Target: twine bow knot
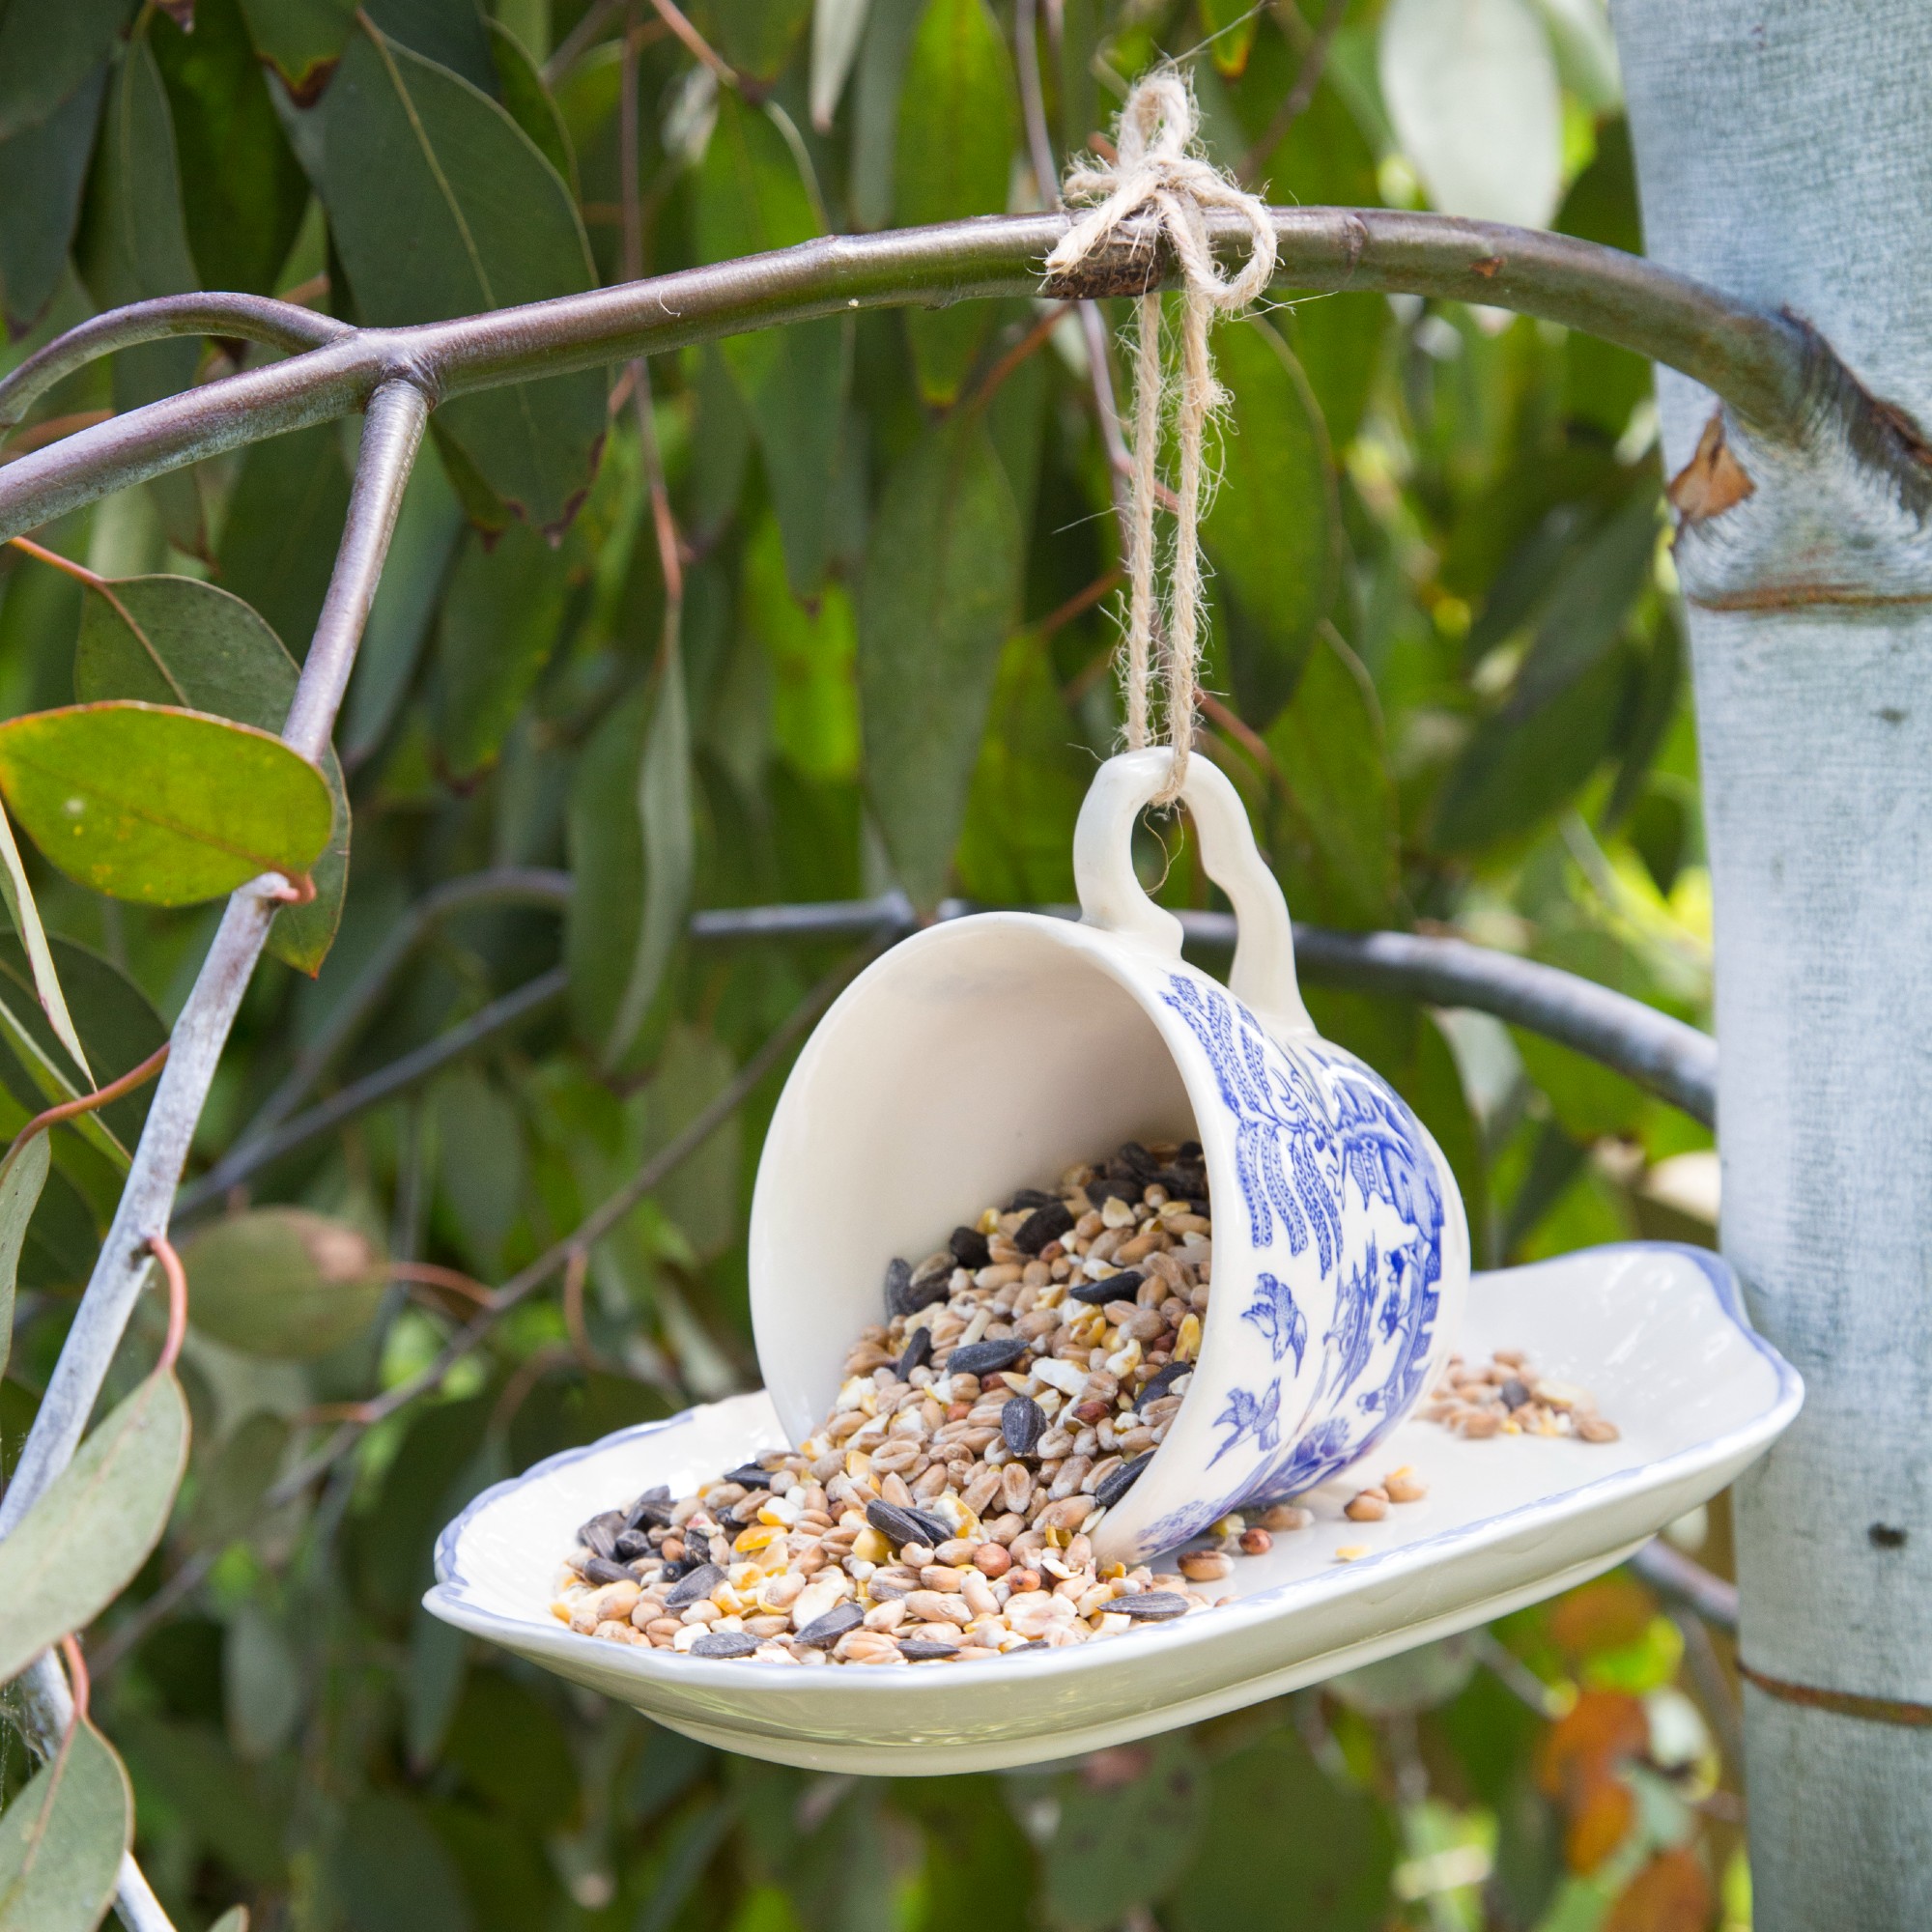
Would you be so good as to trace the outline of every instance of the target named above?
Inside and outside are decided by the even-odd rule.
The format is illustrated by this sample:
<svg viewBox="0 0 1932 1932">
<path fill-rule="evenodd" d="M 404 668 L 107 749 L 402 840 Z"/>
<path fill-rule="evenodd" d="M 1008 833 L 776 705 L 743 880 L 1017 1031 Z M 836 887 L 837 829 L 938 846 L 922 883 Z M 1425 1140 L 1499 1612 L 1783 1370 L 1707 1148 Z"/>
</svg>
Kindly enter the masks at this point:
<svg viewBox="0 0 1932 1932">
<path fill-rule="evenodd" d="M 1146 243 L 1164 234 L 1179 267 L 1182 283 L 1179 383 L 1171 384 L 1162 352 L 1160 293 L 1151 289 L 1138 299 L 1128 552 L 1129 599 L 1124 674 L 1128 748 L 1143 749 L 1150 737 L 1150 675 L 1156 623 L 1154 518 L 1161 431 L 1171 406 L 1175 410 L 1178 452 L 1174 544 L 1165 616 L 1166 727 L 1173 751 L 1171 776 L 1154 803 L 1170 804 L 1182 790 L 1193 738 L 1203 595 L 1198 526 L 1204 510 L 1204 447 L 1207 424 L 1225 399 L 1213 374 L 1208 335 L 1215 317 L 1243 309 L 1266 288 L 1276 262 L 1276 237 L 1268 210 L 1196 152 L 1198 113 L 1187 79 L 1176 70 L 1163 68 L 1139 81 L 1118 119 L 1116 162 L 1074 163 L 1062 185 L 1067 203 L 1089 205 L 1047 257 L 1048 272 L 1064 275 L 1079 267 L 1141 211 L 1152 209 L 1159 222 Z M 1204 212 L 1226 209 L 1243 214 L 1253 237 L 1247 260 L 1233 277 L 1224 276 L 1213 253 Z"/>
</svg>

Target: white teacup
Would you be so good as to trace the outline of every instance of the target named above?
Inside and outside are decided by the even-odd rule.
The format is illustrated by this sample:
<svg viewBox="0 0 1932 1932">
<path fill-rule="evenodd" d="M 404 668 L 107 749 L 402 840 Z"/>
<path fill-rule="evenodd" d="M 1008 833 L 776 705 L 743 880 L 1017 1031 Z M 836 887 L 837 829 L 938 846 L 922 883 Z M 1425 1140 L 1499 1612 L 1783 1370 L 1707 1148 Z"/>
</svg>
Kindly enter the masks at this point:
<svg viewBox="0 0 1932 1932">
<path fill-rule="evenodd" d="M 771 1123 L 757 1177 L 749 1245 L 752 1309 L 761 1368 L 783 1425 L 795 1442 L 814 1432 L 834 1403 L 853 1338 L 881 1319 L 888 1263 L 934 1251 L 964 1215 L 1133 1139 L 1201 1142 L 1214 1208 L 1210 1304 L 1185 1402 L 1135 1482 L 1090 1532 L 1100 1560 L 1136 1561 L 1193 1536 L 1243 1502 L 1302 1492 L 1370 1453 L 1434 1383 L 1460 1322 L 1470 1270 L 1466 1218 L 1446 1159 L 1407 1106 L 1377 1073 L 1317 1034 L 1297 990 L 1289 912 L 1230 781 L 1205 758 L 1191 759 L 1184 790 L 1206 869 L 1234 903 L 1240 934 L 1228 987 L 1182 960 L 1180 923 L 1145 895 L 1131 867 L 1133 825 L 1172 769 L 1166 750 L 1117 755 L 1098 771 L 1077 822 L 1074 857 L 1082 921 L 1013 912 L 977 915 L 926 928 L 878 960 L 835 1003 L 800 1056 Z"/>
</svg>

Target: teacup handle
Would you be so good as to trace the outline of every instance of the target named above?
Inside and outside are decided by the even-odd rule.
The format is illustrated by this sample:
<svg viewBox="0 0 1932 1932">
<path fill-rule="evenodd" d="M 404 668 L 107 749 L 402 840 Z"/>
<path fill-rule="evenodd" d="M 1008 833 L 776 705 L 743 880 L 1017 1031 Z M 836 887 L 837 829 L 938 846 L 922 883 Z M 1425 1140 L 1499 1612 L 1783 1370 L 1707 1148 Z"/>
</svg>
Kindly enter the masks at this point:
<svg viewBox="0 0 1932 1932">
<path fill-rule="evenodd" d="M 1238 936 L 1228 987 L 1276 1035 L 1316 1033 L 1299 992 L 1290 916 L 1280 885 L 1260 855 L 1244 806 L 1231 781 L 1209 759 L 1191 757 L 1180 795 L 1190 813 L 1206 871 L 1227 894 L 1236 916 Z M 1074 834 L 1074 871 L 1084 923 L 1139 941 L 1171 957 L 1179 957 L 1184 933 L 1176 915 L 1156 905 L 1142 889 L 1132 866 L 1132 838 L 1138 815 L 1167 782 L 1173 754 L 1164 747 L 1118 754 L 1099 767 L 1083 804 Z"/>
</svg>

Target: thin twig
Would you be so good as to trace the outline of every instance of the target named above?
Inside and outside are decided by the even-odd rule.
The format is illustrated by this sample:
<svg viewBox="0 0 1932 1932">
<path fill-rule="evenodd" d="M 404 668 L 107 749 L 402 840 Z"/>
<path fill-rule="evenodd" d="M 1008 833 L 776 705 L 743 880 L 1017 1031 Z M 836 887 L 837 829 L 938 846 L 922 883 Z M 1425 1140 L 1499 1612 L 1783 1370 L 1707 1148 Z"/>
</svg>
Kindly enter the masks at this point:
<svg viewBox="0 0 1932 1932">
<path fill-rule="evenodd" d="M 470 1276 L 453 1268 L 425 1262 L 390 1261 L 385 1267 L 386 1276 L 394 1281 L 443 1290 L 476 1305 L 489 1305 L 493 1292 Z"/>
<path fill-rule="evenodd" d="M 188 698 L 172 670 L 120 597 L 110 582 L 87 566 L 18 535 L 9 540 L 14 548 L 81 583 L 87 589 L 102 597 L 140 644 L 182 706 L 188 707 Z"/>
<path fill-rule="evenodd" d="M 1041 639 L 1050 637 L 1104 599 L 1123 582 L 1123 573 L 1118 566 L 1106 571 L 1065 601 L 1033 628 Z"/>
<path fill-rule="evenodd" d="M 738 77 L 735 71 L 710 45 L 701 34 L 672 0 L 652 0 L 653 7 L 669 31 L 706 67 L 712 71 L 723 85 L 736 86 Z"/>
<path fill-rule="evenodd" d="M 79 431 L 111 419 L 115 412 L 109 408 L 70 412 L 45 419 L 20 431 L 4 452 L 0 452 L 0 463 L 10 462 L 36 449 L 48 445 Z"/>
<path fill-rule="evenodd" d="M 968 402 L 969 410 L 982 410 L 1013 372 L 1044 346 L 1067 311 L 1066 304 L 1053 304 L 1015 344 L 992 365 L 983 381 Z"/>
<path fill-rule="evenodd" d="M 693 1155 L 756 1089 L 859 969 L 890 942 L 884 932 L 827 973 L 745 1064 L 731 1081 L 673 1139 L 568 1234 L 509 1279 L 424 1369 L 374 1400 L 361 1404 L 323 1447 L 278 1483 L 265 1500 L 264 1508 L 278 1507 L 298 1494 L 352 1448 L 363 1432 L 441 1382 L 451 1369 L 483 1343 L 502 1317 L 582 1253 L 587 1254 L 640 1201 Z"/>
<path fill-rule="evenodd" d="M 1306 46 L 1294 83 L 1274 113 L 1264 131 L 1236 169 L 1236 178 L 1245 185 L 1252 185 L 1259 173 L 1313 99 L 1323 73 L 1331 43 L 1348 11 L 1348 0 L 1329 0 L 1322 18 Z M 1292 1 L 1282 10 L 1284 18 L 1294 12 Z"/>
<path fill-rule="evenodd" d="M 150 1237 L 149 1246 L 160 1267 L 167 1288 L 169 1308 L 166 1333 L 157 1363 L 157 1372 L 172 1372 L 177 1361 L 185 1336 L 188 1302 L 185 1273 L 179 1255 L 165 1235 L 157 1234 Z"/>
</svg>

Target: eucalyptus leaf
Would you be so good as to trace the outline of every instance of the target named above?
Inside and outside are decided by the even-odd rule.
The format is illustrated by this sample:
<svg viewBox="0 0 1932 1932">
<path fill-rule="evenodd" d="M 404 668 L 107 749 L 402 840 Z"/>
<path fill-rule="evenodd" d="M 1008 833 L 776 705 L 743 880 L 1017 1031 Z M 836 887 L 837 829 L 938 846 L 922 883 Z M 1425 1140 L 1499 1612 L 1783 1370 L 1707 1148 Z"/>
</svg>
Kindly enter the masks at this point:
<svg viewBox="0 0 1932 1932">
<path fill-rule="evenodd" d="M 75 231 L 107 73 L 105 63 L 84 75 L 66 97 L 0 139 L 0 322 L 15 335 L 27 331 L 46 306 L 62 277 Z M 14 12 L 25 11 L 28 0 L 16 0 Z"/>
<path fill-rule="evenodd" d="M 249 1932 L 249 1909 L 243 1904 L 237 1904 L 224 1913 L 210 1928 L 210 1932 Z"/>
<path fill-rule="evenodd" d="M 39 1132 L 0 1166 L 0 1374 L 5 1372 L 11 1348 L 17 1271 L 30 1222 L 47 1178 L 50 1156 L 47 1134 Z"/>
<path fill-rule="evenodd" d="M 362 1331 L 374 1318 L 387 1276 L 382 1258 L 366 1236 L 352 1225 L 299 1208 L 270 1207 L 228 1216 L 199 1231 L 181 1252 L 189 1287 L 189 1320 L 199 1332 L 246 1354 L 278 1360 L 309 1360 L 326 1354 Z"/>
<path fill-rule="evenodd" d="M 89 1721 L 79 1721 L 65 1748 L 15 1792 L 0 1820 L 0 1932 L 93 1932 L 113 1899 L 123 1861 L 132 1842 L 134 1815 L 133 1794 L 117 1754 Z"/>
<path fill-rule="evenodd" d="M 812 10 L 812 0 L 697 0 L 694 10 L 728 66 L 753 82 L 754 88 L 768 87 L 783 71 L 802 37 Z"/>
<path fill-rule="evenodd" d="M 901 87 L 895 164 L 895 213 L 900 225 L 915 226 L 1004 212 L 1018 124 L 1013 71 L 1004 38 L 983 0 L 928 0 L 909 52 Z M 945 405 L 956 399 L 987 326 L 986 304 L 964 302 L 937 310 L 910 309 L 905 313 L 921 388 L 929 403 Z"/>
<path fill-rule="evenodd" d="M 498 19 L 486 20 L 497 90 L 510 116 L 576 195 L 579 175 L 568 129 L 539 70 L 518 37 Z"/>
<path fill-rule="evenodd" d="M 1546 815 L 1580 788 L 1611 746 L 1626 680 L 1626 667 L 1618 654 L 1607 655 L 1546 702 L 1534 707 L 1509 706 L 1479 723 L 1443 784 L 1434 814 L 1434 841 L 1444 852 L 1469 852 L 1530 833 Z"/>
<path fill-rule="evenodd" d="M 863 38 L 870 0 L 813 0 L 810 83 L 810 117 L 815 129 L 822 134 L 831 131 L 838 105 Z"/>
<path fill-rule="evenodd" d="M 103 309 L 197 289 L 200 281 L 187 237 L 171 108 L 149 39 L 138 34 L 118 52 L 91 177 L 75 262 L 96 304 Z M 199 362 L 200 347 L 192 339 L 175 338 L 124 349 L 112 360 L 113 406 L 123 412 L 189 388 Z M 206 540 L 194 473 L 185 470 L 158 477 L 150 485 L 171 540 L 187 554 L 205 554 Z"/>
<path fill-rule="evenodd" d="M 638 777 L 637 809 L 641 828 L 644 871 L 642 902 L 634 953 L 603 1057 L 607 1069 L 624 1064 L 651 1013 L 686 924 L 695 861 L 695 835 L 689 717 L 682 654 L 673 647 L 659 670 L 654 707 L 645 733 Z"/>
<path fill-rule="evenodd" d="M 1264 1923 L 1282 1932 L 1371 1932 L 1388 1922 L 1395 1846 L 1393 1828 L 1366 1792 L 1325 1775 L 1292 1729 L 1283 1728 L 1263 1742 L 1219 1760 L 1212 1770 L 1204 1830 L 1195 1858 L 1162 1913 L 1181 1932 L 1223 1932 L 1230 1927 Z"/>
<path fill-rule="evenodd" d="M 301 107 L 311 106 L 324 91 L 347 43 L 355 19 L 355 0 L 239 0 L 257 58 L 278 74 L 294 101 Z"/>
<path fill-rule="evenodd" d="M 460 555 L 444 596 L 437 654 L 437 736 L 442 762 L 452 781 L 467 785 L 497 760 L 505 736 L 559 641 L 568 586 L 565 560 L 536 530 L 515 526 L 488 545 L 472 537 Z"/>
<path fill-rule="evenodd" d="M 0 1546 L 0 1684 L 12 1680 L 48 1645 L 88 1625 L 133 1578 L 164 1531 L 188 1453 L 189 1421 L 185 1400 L 172 1372 L 161 1368 L 148 1377 L 83 1441 L 71 1463 L 53 1481 Z"/>
<path fill-rule="evenodd" d="M 933 906 L 944 894 L 1004 642 L 1016 601 L 1020 532 L 1010 489 L 979 412 L 969 411 L 928 431 L 888 479 L 871 534 L 859 599 L 859 673 L 868 784 L 881 831 L 903 886 L 921 907 Z"/>
<path fill-rule="evenodd" d="M 830 513 L 838 465 L 846 371 L 844 323 L 829 318 L 729 337 L 719 346 L 753 425 L 783 543 L 791 586 L 801 598 L 815 595 L 824 578 L 832 543 Z M 713 261 L 791 246 L 821 232 L 818 214 L 791 149 L 767 114 L 726 92 L 718 102 L 718 120 L 697 176 L 694 215 L 700 256 Z"/>
<path fill-rule="evenodd" d="M 264 1496 L 278 1475 L 291 1435 L 289 1422 L 270 1410 L 257 1409 L 235 1426 L 198 1473 L 193 1505 L 185 1525 L 186 1536 L 195 1546 L 219 1551 L 252 1527 Z"/>
<path fill-rule="evenodd" d="M 474 0 L 363 0 L 362 13 L 388 39 L 460 78 L 486 95 L 495 95 L 499 84 L 490 43 L 485 10 Z"/>
<path fill-rule="evenodd" d="M 1536 228 L 1546 226 L 1561 193 L 1562 106 L 1556 67 L 1546 31 L 1530 0 L 1395 0 L 1382 17 L 1378 50 L 1381 91 L 1398 136 L 1434 204 L 1442 213 Z"/>
<path fill-rule="evenodd" d="M 1043 1870 L 1043 1900 L 1052 1923 L 1065 1932 L 1104 1932 L 1160 1896 L 1185 1869 L 1202 1830 L 1208 1792 L 1208 1768 L 1191 1736 L 1182 1731 L 1138 1748 L 1122 1767 L 1138 1773 L 1119 1782 L 1111 1773 L 1061 1779 L 1060 1819 Z"/>
<path fill-rule="evenodd" d="M 743 582 L 747 623 L 762 647 L 772 674 L 771 712 L 773 740 L 779 753 L 802 777 L 814 781 L 845 781 L 857 777 L 860 761 L 860 718 L 855 675 L 856 625 L 851 599 L 841 584 L 828 583 L 814 611 L 794 596 L 786 580 L 781 537 L 775 521 L 767 520 L 756 529 L 747 547 Z"/>
<path fill-rule="evenodd" d="M 72 4 L 50 6 L 43 0 L 8 0 L 0 8 L 0 142 L 44 120 L 49 102 L 67 100 L 89 73 L 108 55 L 134 10 L 133 0 L 72 0 Z"/>
<path fill-rule="evenodd" d="M 161 14 L 152 22 L 152 43 L 172 111 L 188 244 L 201 280 L 209 288 L 271 295 L 309 200 L 309 185 L 277 119 L 265 74 L 252 47 L 239 0 L 196 0 L 191 33 Z M 239 154 L 250 156 L 245 168 L 235 165 Z"/>
<path fill-rule="evenodd" d="M 322 423 L 256 442 L 242 456 L 217 552 L 219 585 L 251 606 L 277 638 L 304 655 L 320 615 L 347 518 L 351 485 L 337 424 Z"/>
<path fill-rule="evenodd" d="M 1261 11 L 1246 0 L 1201 0 L 1200 14 L 1208 38 L 1208 48 L 1216 69 L 1229 78 L 1237 78 L 1246 71 L 1260 22 Z"/>
<path fill-rule="evenodd" d="M 1076 897 L 1072 869 L 1072 830 L 1095 764 L 1061 696 L 1048 649 L 1036 634 L 1020 631 L 1005 643 L 956 852 L 959 881 L 965 895 L 993 904 L 1065 903 Z"/>
<path fill-rule="evenodd" d="M 4 810 L 0 810 L 0 895 L 30 963 L 38 1001 L 56 1036 L 84 1075 L 93 1080 L 86 1056 L 71 1017 L 46 935 L 17 846 Z"/>
<path fill-rule="evenodd" d="M 385 37 L 366 20 L 359 21 L 327 95 L 322 188 L 332 235 L 363 320 L 384 326 L 426 322 L 581 292 L 595 279 L 583 231 L 564 182 L 501 105 L 466 81 Z M 589 484 L 595 452 L 605 428 L 605 380 L 594 370 L 452 399 L 438 412 L 440 433 L 460 449 L 483 481 L 518 517 L 548 530 L 565 524 Z"/>
<path fill-rule="evenodd" d="M 1330 630 L 1317 637 L 1292 701 L 1269 726 L 1265 739 L 1280 780 L 1281 803 L 1273 821 L 1270 852 L 1296 915 L 1321 923 L 1364 928 L 1388 924 L 1395 912 L 1400 874 L 1396 797 L 1387 768 L 1381 719 L 1372 682 L 1363 667 Z"/>
<path fill-rule="evenodd" d="M 230 1741 L 238 1756 L 246 1763 L 260 1764 L 271 1758 L 289 1742 L 300 1720 L 305 1701 L 303 1666 L 287 1631 L 255 1602 L 243 1602 L 229 1619 L 223 1650 L 223 1676 Z"/>
<path fill-rule="evenodd" d="M 20 824 L 51 862 L 74 880 L 113 896 L 155 905 L 185 905 L 218 896 L 269 870 L 302 875 L 320 858 L 329 841 L 333 812 L 329 789 L 322 772 L 267 732 L 190 710 L 118 700 L 28 715 L 0 724 L 0 789 Z"/>
<path fill-rule="evenodd" d="M 1325 427 L 1302 371 L 1278 334 L 1264 322 L 1248 321 L 1218 331 L 1213 345 L 1218 376 L 1232 398 L 1219 458 L 1223 479 L 1201 530 L 1215 571 L 1211 590 L 1218 611 L 1229 611 L 1229 664 L 1241 707 L 1251 717 L 1269 718 L 1293 692 L 1314 630 L 1333 601 L 1339 563 L 1340 513 Z"/>
<path fill-rule="evenodd" d="M 104 1081 L 119 1077 L 151 1057 L 167 1038 L 167 1030 L 146 994 L 114 963 L 76 942 L 53 935 L 48 944 L 78 1031 Z M 8 1068 L 0 1056 L 0 1080 L 34 1111 L 85 1091 L 73 1077 L 52 1029 L 32 1000 L 33 972 L 23 947 L 10 935 L 0 934 L 0 998 L 16 1016 L 25 1041 L 20 1073 Z M 122 1145 L 131 1146 L 141 1131 L 154 1091 L 148 1084 L 56 1131 L 56 1163 L 64 1135 L 86 1131 L 90 1122 L 111 1131 L 93 1141 L 101 1152 L 125 1166 Z M 29 1061 L 40 1071 L 32 1078 L 23 1077 Z"/>
</svg>

